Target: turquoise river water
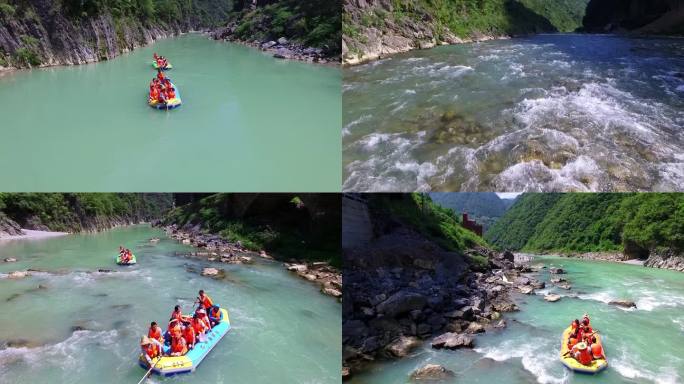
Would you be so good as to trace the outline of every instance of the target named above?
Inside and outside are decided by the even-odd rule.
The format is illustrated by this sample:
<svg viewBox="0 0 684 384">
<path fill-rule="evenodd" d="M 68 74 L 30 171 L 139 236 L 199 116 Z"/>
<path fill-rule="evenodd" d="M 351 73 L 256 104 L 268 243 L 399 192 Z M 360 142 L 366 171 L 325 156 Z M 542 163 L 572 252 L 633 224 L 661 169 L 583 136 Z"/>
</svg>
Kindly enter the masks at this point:
<svg viewBox="0 0 684 384">
<path fill-rule="evenodd" d="M 407 53 L 344 70 L 343 113 L 344 191 L 511 191 L 671 191 L 684 189 L 684 38 L 630 38 L 615 36 L 569 34 L 555 34 L 443 47 Z"/>
<path fill-rule="evenodd" d="M 167 190 L 291 191 L 296 190 L 340 191 L 341 74 L 338 68 L 276 59 L 258 50 L 230 43 L 213 41 L 202 35 L 191 34 L 163 40 L 107 62 L 71 67 L 58 67 L 6 73 L 0 77 L 0 186 L 3 191 L 154 191 Z M 148 86 L 155 73 L 150 64 L 153 52 L 167 56 L 175 67 L 168 74 L 180 91 L 184 106 L 174 111 L 157 111 L 147 105 Z"/>
<path fill-rule="evenodd" d="M 337 383 L 340 376 L 341 308 L 335 300 L 321 294 L 313 284 L 293 276 L 278 263 L 260 262 L 250 266 L 219 265 L 227 270 L 225 280 L 215 280 L 198 275 L 201 268 L 212 263 L 174 255 L 178 252 L 190 252 L 191 248 L 164 237 L 162 232 L 145 226 L 134 226 L 96 234 L 74 235 L 42 240 L 22 240 L 0 241 L 0 258 L 17 257 L 19 262 L 0 264 L 0 383 L 136 383 L 146 371 L 137 365 L 139 339 L 153 320 L 165 324 L 175 304 L 180 304 L 185 312 L 190 311 L 198 290 L 203 289 L 218 303 L 229 310 L 232 329 L 210 353 L 194 373 L 167 378 L 151 377 L 149 383 Z M 138 265 L 120 268 L 114 264 L 114 254 L 121 243 L 131 248 L 137 256 Z M 30 268 L 42 270 L 24 279 L 7 279 L 7 272 Z M 152 246 L 147 240 L 155 236 L 163 237 L 158 244 Z M 111 273 L 97 271 L 102 268 L 111 269 Z"/>
<path fill-rule="evenodd" d="M 549 266 L 560 266 L 566 270 L 572 289 L 568 291 L 553 287 L 538 291 L 536 295 L 516 297 L 522 311 L 505 315 L 507 329 L 477 336 L 474 350 L 443 351 L 433 350 L 427 345 L 407 359 L 377 365 L 367 372 L 352 379 L 350 383 L 406 383 L 411 372 L 426 364 L 440 364 L 456 373 L 454 383 L 575 383 L 579 384 L 598 383 L 644 383 L 674 384 L 684 382 L 684 357 L 681 352 L 684 338 L 684 273 L 623 264 L 584 261 L 553 257 L 540 257 L 535 260 Z M 575 374 L 564 368 L 558 359 L 561 335 L 572 319 L 579 318 L 586 312 L 592 317 L 592 326 L 603 334 L 609 368 L 595 376 Z M 612 300 L 625 299 L 635 301 L 637 309 L 625 310 L 607 303 Z M 543 300 L 543 294 L 549 292 L 563 296 L 559 302 L 550 303 Z M 540 277 L 550 287 L 548 273 L 543 270 Z"/>
</svg>

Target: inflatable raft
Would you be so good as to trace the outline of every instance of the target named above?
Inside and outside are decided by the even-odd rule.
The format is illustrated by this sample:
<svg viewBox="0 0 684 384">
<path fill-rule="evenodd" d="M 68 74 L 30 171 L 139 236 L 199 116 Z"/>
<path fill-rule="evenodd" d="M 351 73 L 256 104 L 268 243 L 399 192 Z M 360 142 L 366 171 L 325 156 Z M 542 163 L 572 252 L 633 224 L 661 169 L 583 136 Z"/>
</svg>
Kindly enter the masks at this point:
<svg viewBox="0 0 684 384">
<path fill-rule="evenodd" d="M 123 263 L 119 254 L 116 258 L 116 263 L 119 265 L 132 265 L 137 263 L 136 257 L 135 255 L 131 255 L 131 260 L 127 263 Z"/>
<path fill-rule="evenodd" d="M 194 372 L 197 367 L 222 338 L 231 328 L 228 312 L 224 308 L 220 309 L 222 315 L 221 322 L 215 326 L 206 335 L 206 340 L 202 342 L 197 342 L 193 349 L 183 356 L 164 356 L 158 359 L 153 359 L 154 365 L 152 369 L 153 373 L 163 376 L 170 376 L 178 374 Z M 139 357 L 139 365 L 145 369 L 151 369 L 142 353 Z M 168 354 L 170 349 L 170 345 L 164 345 L 164 355 Z"/>
<path fill-rule="evenodd" d="M 181 106 L 182 104 L 180 93 L 175 84 L 171 83 L 171 85 L 175 92 L 176 97 L 173 99 L 167 100 L 167 103 L 160 103 L 155 100 L 149 100 L 148 98 L 148 103 L 150 107 L 155 108 L 159 110 L 168 110 L 175 109 Z"/>
<path fill-rule="evenodd" d="M 168 63 L 166 67 L 162 68 L 161 68 L 164 72 L 165 71 L 173 69 L 173 65 L 170 63 Z M 158 64 L 155 60 L 154 62 L 153 60 L 152 65 L 154 69 L 158 69 L 160 68 Z"/>
<path fill-rule="evenodd" d="M 572 332 L 572 328 L 570 325 L 564 332 L 562 338 L 562 343 L 560 353 L 560 361 L 569 369 L 576 372 L 590 374 L 595 374 L 607 368 L 608 364 L 605 358 L 605 350 L 603 347 L 601 338 L 598 333 L 595 334 L 596 342 L 602 347 L 604 356 L 603 359 L 594 360 L 588 365 L 581 364 L 568 353 L 568 340 Z"/>
</svg>

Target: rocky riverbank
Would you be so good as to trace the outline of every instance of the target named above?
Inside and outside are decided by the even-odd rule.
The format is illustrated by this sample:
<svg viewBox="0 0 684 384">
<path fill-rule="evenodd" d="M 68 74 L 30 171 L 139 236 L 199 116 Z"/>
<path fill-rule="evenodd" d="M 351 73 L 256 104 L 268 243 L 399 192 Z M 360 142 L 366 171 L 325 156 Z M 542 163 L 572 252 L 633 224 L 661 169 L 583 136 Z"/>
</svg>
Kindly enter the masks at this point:
<svg viewBox="0 0 684 384">
<path fill-rule="evenodd" d="M 215 234 L 203 233 L 199 225 L 180 227 L 174 224 L 162 227 L 168 236 L 184 244 L 198 248 L 198 250 L 182 256 L 202 258 L 212 262 L 218 262 L 230 264 L 252 264 L 255 257 L 267 260 L 275 260 L 263 250 L 256 252 L 246 249 L 239 241 L 235 242 L 228 241 Z M 340 299 L 342 295 L 342 275 L 340 271 L 324 262 L 313 262 L 309 263 L 290 260 L 283 264 L 286 269 L 294 273 L 301 278 L 308 280 L 319 286 L 321 293 Z M 204 268 L 201 273 L 206 276 L 213 277 L 221 277 L 224 272 L 220 268 Z M 159 226 L 159 222 L 153 224 Z"/>
<path fill-rule="evenodd" d="M 622 252 L 598 252 L 576 253 L 572 252 L 568 253 L 547 253 L 557 255 L 563 257 L 591 260 L 624 263 L 638 265 L 642 265 L 645 267 L 667 269 L 684 272 L 684 255 L 670 248 L 656 249 L 649 251 L 647 259 L 636 259 Z"/>
<path fill-rule="evenodd" d="M 284 37 L 281 37 L 276 40 L 261 41 L 259 40 L 242 40 L 235 35 L 235 31 L 238 26 L 237 23 L 232 23 L 225 27 L 215 30 L 209 34 L 212 39 L 232 42 L 252 47 L 271 54 L 276 58 L 282 59 L 303 61 L 311 63 L 328 64 L 334 65 L 339 63 L 339 57 L 326 55 L 325 51 L 321 48 L 307 47 L 296 42 L 291 41 Z"/>
<path fill-rule="evenodd" d="M 343 295 L 343 378 L 347 378 L 365 368 L 369 362 L 381 359 L 395 359 L 410 355 L 413 350 L 427 342 L 435 349 L 473 348 L 477 341 L 476 334 L 499 331 L 507 326 L 502 313 L 519 310 L 511 295 L 520 292 L 531 293 L 545 284 L 527 275 L 535 270 L 527 264 L 528 258 L 517 258 L 510 252 L 499 253 L 482 247 L 467 250 L 463 255 L 444 251 L 434 243 L 409 229 L 402 228 L 374 240 L 367 248 L 351 250 L 345 254 L 345 266 L 343 274 L 346 288 Z M 484 257 L 489 261 L 483 271 L 473 272 L 474 266 L 467 260 Z"/>
</svg>

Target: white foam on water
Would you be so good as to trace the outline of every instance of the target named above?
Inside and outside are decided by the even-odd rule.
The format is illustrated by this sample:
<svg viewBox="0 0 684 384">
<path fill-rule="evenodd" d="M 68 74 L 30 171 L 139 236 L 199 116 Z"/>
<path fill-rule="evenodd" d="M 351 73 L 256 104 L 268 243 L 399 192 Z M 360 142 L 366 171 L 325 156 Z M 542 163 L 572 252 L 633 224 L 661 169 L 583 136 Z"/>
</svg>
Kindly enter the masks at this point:
<svg viewBox="0 0 684 384">
<path fill-rule="evenodd" d="M 488 55 L 480 56 L 477 58 L 483 61 L 489 61 L 496 60 L 500 59 L 500 56 L 495 54 L 492 54 Z"/>
<path fill-rule="evenodd" d="M 678 92 L 684 92 L 684 84 L 680 85 L 676 88 L 677 93 Z"/>
<path fill-rule="evenodd" d="M 37 366 L 49 364 L 64 370 L 78 370 L 84 367 L 85 362 L 82 356 L 84 350 L 91 344 L 95 344 L 104 346 L 109 345 L 115 345 L 118 340 L 118 333 L 116 330 L 102 331 L 94 331 L 85 330 L 81 331 L 75 331 L 70 337 L 63 341 L 55 344 L 32 348 L 7 348 L 0 351 L 0 370 L 5 370 L 11 365 L 16 363 L 22 361 L 31 366 Z"/>
<path fill-rule="evenodd" d="M 403 92 L 406 94 L 412 95 L 417 93 L 416 92 L 416 91 L 412 89 L 408 89 Z"/>
<path fill-rule="evenodd" d="M 588 192 L 597 189 L 600 181 L 602 172 L 594 160 L 586 156 L 579 156 L 574 160 L 569 162 L 560 169 L 550 169 L 539 160 L 518 163 L 506 169 L 493 180 L 497 190 L 504 191 L 543 192 L 562 192 L 573 191 Z M 585 185 L 581 180 L 590 180 L 589 185 Z"/>
<path fill-rule="evenodd" d="M 533 374 L 536 378 L 538 383 L 543 384 L 559 384 L 566 383 L 569 378 L 567 372 L 563 371 L 562 377 L 554 376 L 550 369 L 557 364 L 556 354 L 549 354 L 548 350 L 550 347 L 549 340 L 538 338 L 532 338 L 524 341 L 510 339 L 505 341 L 499 345 L 494 347 L 480 347 L 473 349 L 478 353 L 483 354 L 485 358 L 489 358 L 499 362 L 517 358 L 520 358 L 524 369 Z"/>
<path fill-rule="evenodd" d="M 673 318 L 671 319 L 673 323 L 678 325 L 681 331 L 684 332 L 684 318 Z"/>
<path fill-rule="evenodd" d="M 681 378 L 673 367 L 664 366 L 660 366 L 658 373 L 644 367 L 638 360 L 638 354 L 634 351 L 629 351 L 621 348 L 618 355 L 610 359 L 610 365 L 617 373 L 626 378 L 631 379 L 643 379 L 658 384 L 676 384 L 681 382 Z"/>
<path fill-rule="evenodd" d="M 352 121 L 344 126 L 342 132 L 343 136 L 349 135 L 351 132 L 352 128 L 360 124 L 367 122 L 372 119 L 372 115 L 368 114 L 366 114 L 359 117 L 359 118 Z"/>
<path fill-rule="evenodd" d="M 434 164 L 430 162 L 419 163 L 413 156 L 412 152 L 423 144 L 426 133 L 422 131 L 412 135 L 402 134 L 396 134 L 374 133 L 366 136 L 360 140 L 351 144 L 351 149 L 372 153 L 368 159 L 354 161 L 347 165 L 346 169 L 349 174 L 343 185 L 343 190 L 366 191 L 426 191 L 430 189 L 429 178 L 437 172 Z"/>
</svg>

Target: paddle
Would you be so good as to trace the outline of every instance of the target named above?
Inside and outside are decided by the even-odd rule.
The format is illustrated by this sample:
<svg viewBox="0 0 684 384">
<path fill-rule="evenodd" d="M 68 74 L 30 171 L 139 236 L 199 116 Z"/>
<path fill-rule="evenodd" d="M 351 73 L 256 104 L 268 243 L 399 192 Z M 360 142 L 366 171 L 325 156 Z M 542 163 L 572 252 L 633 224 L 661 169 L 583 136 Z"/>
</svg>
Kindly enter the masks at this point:
<svg viewBox="0 0 684 384">
<path fill-rule="evenodd" d="M 157 363 L 158 363 L 162 356 L 161 353 L 159 357 L 158 355 L 157 361 L 153 364 L 152 363 L 150 368 L 141 379 L 138 383 L 139 384 L 141 384 L 148 376 L 155 367 Z"/>
</svg>

